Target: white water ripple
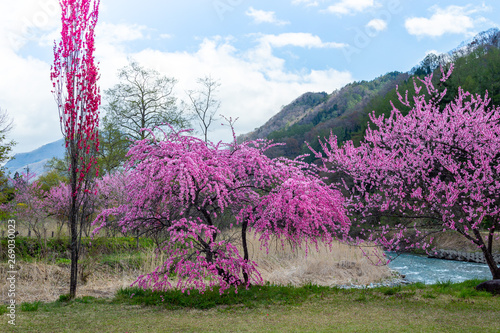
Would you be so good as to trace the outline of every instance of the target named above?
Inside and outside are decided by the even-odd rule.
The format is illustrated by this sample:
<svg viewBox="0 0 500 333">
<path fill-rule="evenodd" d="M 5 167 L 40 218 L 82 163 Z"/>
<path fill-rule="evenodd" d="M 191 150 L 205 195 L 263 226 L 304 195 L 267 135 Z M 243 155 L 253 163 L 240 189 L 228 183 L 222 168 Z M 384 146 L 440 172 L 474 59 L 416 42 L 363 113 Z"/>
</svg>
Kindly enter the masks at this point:
<svg viewBox="0 0 500 333">
<path fill-rule="evenodd" d="M 397 256 L 393 253 L 388 253 L 390 257 L 395 257 L 389 264 L 390 268 L 397 271 L 401 274 L 406 276 L 406 280 L 410 282 L 422 282 L 426 284 L 431 284 L 448 281 L 455 282 L 461 282 L 472 279 L 491 279 L 492 275 L 487 265 L 483 264 L 428 258 L 426 256 L 409 254 L 402 254 Z"/>
</svg>

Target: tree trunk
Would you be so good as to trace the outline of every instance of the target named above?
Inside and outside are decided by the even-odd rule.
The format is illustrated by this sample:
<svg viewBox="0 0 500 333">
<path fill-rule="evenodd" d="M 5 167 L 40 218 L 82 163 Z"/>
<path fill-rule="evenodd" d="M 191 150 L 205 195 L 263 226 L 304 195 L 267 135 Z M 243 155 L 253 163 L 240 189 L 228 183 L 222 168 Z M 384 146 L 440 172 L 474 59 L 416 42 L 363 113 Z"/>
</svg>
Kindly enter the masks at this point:
<svg viewBox="0 0 500 333">
<path fill-rule="evenodd" d="M 71 198 L 72 202 L 70 216 L 70 233 L 71 241 L 70 245 L 71 257 L 70 280 L 70 290 L 69 295 L 71 299 L 75 298 L 76 294 L 77 283 L 78 271 L 78 233 L 77 222 L 76 201 L 76 197 L 72 195 Z"/>
<path fill-rule="evenodd" d="M 69 149 L 71 155 L 70 184 L 70 209 L 69 214 L 70 240 L 71 263 L 70 272 L 70 290 L 69 295 L 70 299 L 75 298 L 76 294 L 78 274 L 78 252 L 79 248 L 78 243 L 78 211 L 79 207 L 78 205 L 77 182 L 77 166 L 78 158 L 76 150 L 74 147 L 74 143 L 71 143 Z"/>
<path fill-rule="evenodd" d="M 495 279 L 500 279 L 500 269 L 495 261 L 492 253 L 488 251 L 483 247 L 482 250 L 489 268 L 492 274 L 494 280 Z"/>
<path fill-rule="evenodd" d="M 247 241 L 246 234 L 248 226 L 248 222 L 246 221 L 242 223 L 242 243 L 244 254 L 244 259 L 247 263 L 249 258 L 248 251 Z M 245 283 L 247 286 L 249 283 L 249 279 L 248 275 L 246 271 L 243 271 L 243 275 Z"/>
<path fill-rule="evenodd" d="M 482 237 L 479 231 L 475 229 L 474 233 L 476 237 L 480 242 L 481 246 L 480 247 L 484 255 L 486 261 L 494 279 L 500 279 L 500 269 L 497 263 L 495 262 L 492 251 L 492 243 L 494 235 L 494 228 L 489 232 L 488 239 L 488 245 L 484 244 L 483 238 Z"/>
<path fill-rule="evenodd" d="M 136 229 L 136 250 L 139 251 L 139 229 Z"/>
</svg>

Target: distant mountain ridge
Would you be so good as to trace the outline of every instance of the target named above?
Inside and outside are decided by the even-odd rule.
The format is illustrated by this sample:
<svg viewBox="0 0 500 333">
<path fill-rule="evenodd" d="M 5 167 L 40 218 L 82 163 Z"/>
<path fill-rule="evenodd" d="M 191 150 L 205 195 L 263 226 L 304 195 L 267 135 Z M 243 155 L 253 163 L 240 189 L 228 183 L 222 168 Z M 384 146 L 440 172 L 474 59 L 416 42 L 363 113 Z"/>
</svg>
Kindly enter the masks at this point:
<svg viewBox="0 0 500 333">
<path fill-rule="evenodd" d="M 65 145 L 64 138 L 42 146 L 30 152 L 16 154 L 3 166 L 11 177 L 17 172 L 20 174 L 27 171 L 28 167 L 30 173 L 34 173 L 38 177 L 42 175 L 45 171 L 45 164 L 54 157 L 59 158 L 63 158 L 65 153 Z"/>
<path fill-rule="evenodd" d="M 432 53 L 428 54 L 420 64 L 412 68 L 409 72 L 411 74 L 416 74 L 420 70 L 427 67 L 427 73 L 447 64 L 457 58 L 467 56 L 476 50 L 481 47 L 493 47 L 500 48 L 500 30 L 497 28 L 491 28 L 491 29 L 481 32 L 469 40 L 463 42 L 457 47 L 446 53 L 438 54 Z"/>
<path fill-rule="evenodd" d="M 496 47 L 500 49 L 500 29 L 495 27 L 490 29 L 486 31 L 481 32 L 474 37 L 468 40 L 461 43 L 458 47 L 454 49 L 449 52 L 450 55 L 457 54 L 464 55 L 469 53 L 478 47 L 487 45 Z"/>
<path fill-rule="evenodd" d="M 263 126 L 248 134 L 241 136 L 238 140 L 244 141 L 267 137 L 270 133 L 295 124 L 307 115 L 313 112 L 313 108 L 323 103 L 329 96 L 326 92 L 314 93 L 308 92 L 298 97 L 288 105 L 283 107 L 281 111 L 275 115 Z"/>
<path fill-rule="evenodd" d="M 238 141 L 243 141 L 267 138 L 274 139 L 279 139 L 287 135 L 287 131 L 292 133 L 303 132 L 321 123 L 331 119 L 343 116 L 346 112 L 351 111 L 378 92 L 393 88 L 397 82 L 406 76 L 399 72 L 390 72 L 371 81 L 362 81 L 350 83 L 338 90 L 333 91 L 331 94 L 321 93 L 313 93 L 309 92 L 302 95 L 286 106 L 279 112 L 270 119 L 262 126 L 254 131 L 243 135 L 238 138 Z"/>
<path fill-rule="evenodd" d="M 347 140 L 358 142 L 362 139 L 369 119 L 368 114 L 375 110 L 378 115 L 391 111 L 390 101 L 397 101 L 395 89 L 398 85 L 401 91 L 412 91 L 413 87 L 411 76 L 423 76 L 431 73 L 441 66 L 455 62 L 455 70 L 450 81 L 450 94 L 456 93 L 455 89 L 460 86 L 471 92 L 482 93 L 487 89 L 496 104 L 500 104 L 500 72 L 497 67 L 500 62 L 500 29 L 492 28 L 479 34 L 450 51 L 439 55 L 433 53 L 429 54 L 416 66 L 407 72 L 391 72 L 370 81 L 353 82 L 329 94 L 308 92 L 298 97 L 290 104 L 285 106 L 262 126 L 251 132 L 238 137 L 238 141 L 270 138 L 276 142 L 283 142 L 287 145 L 276 147 L 267 152 L 271 157 L 282 156 L 291 158 L 311 152 L 304 142 L 309 142 L 314 149 L 319 148 L 318 137 L 327 137 L 331 131 L 341 142 Z"/>
</svg>

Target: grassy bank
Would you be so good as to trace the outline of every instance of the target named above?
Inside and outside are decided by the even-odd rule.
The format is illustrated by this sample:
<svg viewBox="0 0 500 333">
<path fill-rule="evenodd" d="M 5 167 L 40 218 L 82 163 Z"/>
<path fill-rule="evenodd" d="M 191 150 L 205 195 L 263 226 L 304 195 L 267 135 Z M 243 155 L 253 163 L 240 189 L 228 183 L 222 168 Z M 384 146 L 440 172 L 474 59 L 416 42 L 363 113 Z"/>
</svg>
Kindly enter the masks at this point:
<svg viewBox="0 0 500 333">
<path fill-rule="evenodd" d="M 387 266 L 374 266 L 370 257 L 366 257 L 359 248 L 340 243 L 334 243 L 331 249 L 324 245 L 319 247 L 319 251 L 311 248 L 306 258 L 304 249 L 291 249 L 288 243 L 283 246 L 277 241 L 271 244 L 269 251 L 262 249 L 252 236 L 249 245 L 251 259 L 257 262 L 264 281 L 272 284 L 302 286 L 311 283 L 328 286 L 353 283 L 358 284 L 367 284 L 379 282 L 391 278 L 392 274 Z M 141 275 L 149 273 L 164 262 L 165 258 L 141 239 L 141 248 L 138 252 L 135 248 L 135 238 L 104 238 L 92 241 L 92 245 L 79 260 L 79 285 L 77 289 L 77 296 L 112 297 L 118 289 L 128 286 Z M 19 251 L 17 264 L 17 298 L 19 302 L 54 301 L 69 290 L 70 260 L 63 256 L 64 251 L 59 252 L 60 256 L 53 256 L 40 259 L 30 256 L 29 252 L 20 250 L 29 247 L 24 245 L 29 239 L 18 239 Z M 0 263 L 0 280 L 4 281 L 9 270 L 8 263 Z M 6 294 L 8 285 L 0 285 L 0 294 Z"/>
<path fill-rule="evenodd" d="M 220 296 L 217 291 L 201 295 L 196 293 L 189 295 L 176 292 L 160 293 L 145 292 L 135 289 L 120 290 L 113 299 L 98 299 L 86 297 L 69 302 L 59 301 L 51 303 L 25 303 L 18 309 L 17 327 L 7 327 L 6 315 L 1 315 L 0 330 L 16 332 L 235 332 L 239 331 L 254 332 L 305 332 L 309 331 L 320 332 L 344 331 L 351 332 L 498 332 L 500 319 L 500 297 L 477 291 L 473 288 L 480 281 L 467 281 L 459 284 L 443 283 L 431 286 L 420 284 L 401 287 L 389 287 L 359 290 L 345 290 L 336 288 L 312 286 L 296 287 L 257 286 L 249 290 L 240 290 L 238 294 L 230 293 Z"/>
</svg>

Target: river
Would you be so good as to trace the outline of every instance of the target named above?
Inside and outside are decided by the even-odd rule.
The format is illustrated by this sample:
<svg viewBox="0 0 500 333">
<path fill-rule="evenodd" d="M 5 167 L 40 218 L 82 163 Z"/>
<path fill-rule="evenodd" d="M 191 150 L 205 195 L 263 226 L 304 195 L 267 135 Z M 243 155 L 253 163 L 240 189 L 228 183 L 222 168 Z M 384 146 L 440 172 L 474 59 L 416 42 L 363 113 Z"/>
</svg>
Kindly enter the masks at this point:
<svg viewBox="0 0 500 333">
<path fill-rule="evenodd" d="M 400 274 L 405 275 L 406 279 L 411 282 L 422 282 L 426 284 L 433 284 L 439 281 L 444 282 L 449 280 L 453 282 L 460 282 L 471 279 L 486 279 L 490 280 L 492 276 L 487 264 L 481 264 L 457 261 L 429 258 L 423 255 L 403 254 L 396 256 L 392 253 L 388 253 L 388 255 L 395 258 L 389 264 L 390 268 L 399 272 Z"/>
</svg>

